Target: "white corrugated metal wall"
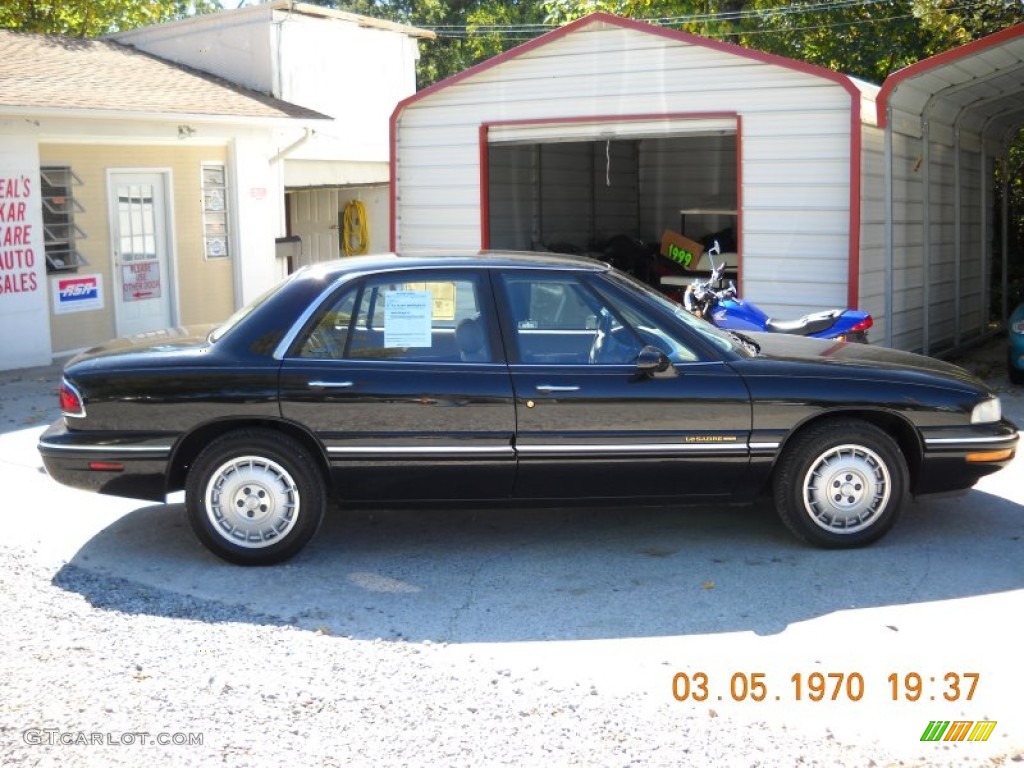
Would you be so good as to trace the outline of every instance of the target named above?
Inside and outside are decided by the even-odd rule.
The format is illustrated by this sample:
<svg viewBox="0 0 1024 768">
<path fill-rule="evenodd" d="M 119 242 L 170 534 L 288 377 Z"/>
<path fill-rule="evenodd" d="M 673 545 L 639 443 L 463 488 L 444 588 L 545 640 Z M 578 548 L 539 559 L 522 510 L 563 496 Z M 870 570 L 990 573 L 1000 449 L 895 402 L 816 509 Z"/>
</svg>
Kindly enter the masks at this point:
<svg viewBox="0 0 1024 768">
<path fill-rule="evenodd" d="M 890 321 L 885 305 L 886 299 L 885 202 L 885 172 L 884 133 L 875 126 L 864 126 L 862 133 L 861 175 L 862 179 L 861 200 L 860 275 L 860 298 L 858 308 L 871 314 L 874 322 L 870 335 L 873 339 L 884 338 Z"/>
<path fill-rule="evenodd" d="M 617 118 L 636 115 L 739 114 L 742 185 L 743 288 L 748 298 L 781 316 L 846 304 L 849 261 L 851 92 L 835 80 L 732 51 L 600 20 L 575 27 L 536 46 L 424 94 L 402 106 L 395 120 L 395 237 L 399 250 L 446 246 L 476 249 L 482 243 L 480 129 L 483 124 L 519 120 L 551 121 L 601 117 L 609 138 L 616 138 Z"/>
<path fill-rule="evenodd" d="M 923 129 L 919 116 L 894 113 L 892 137 L 893 328 L 891 346 L 918 351 L 938 352 L 978 338 L 987 331 L 993 239 L 993 163 L 991 155 L 984 154 L 979 136 L 956 131 L 951 125 L 932 120 Z"/>
</svg>

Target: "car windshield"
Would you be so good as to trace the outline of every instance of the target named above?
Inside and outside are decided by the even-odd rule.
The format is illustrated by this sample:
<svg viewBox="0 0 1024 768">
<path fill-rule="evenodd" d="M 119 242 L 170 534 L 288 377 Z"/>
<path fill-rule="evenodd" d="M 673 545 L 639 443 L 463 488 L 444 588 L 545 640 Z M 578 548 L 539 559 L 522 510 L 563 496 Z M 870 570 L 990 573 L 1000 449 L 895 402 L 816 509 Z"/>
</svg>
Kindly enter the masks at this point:
<svg viewBox="0 0 1024 768">
<path fill-rule="evenodd" d="M 750 341 L 720 329 L 708 322 L 695 316 L 680 305 L 647 285 L 627 274 L 612 269 L 608 274 L 612 279 L 625 284 L 630 288 L 644 293 L 647 298 L 658 305 L 700 336 L 711 345 L 719 349 L 747 356 L 756 356 L 756 346 Z"/>
</svg>

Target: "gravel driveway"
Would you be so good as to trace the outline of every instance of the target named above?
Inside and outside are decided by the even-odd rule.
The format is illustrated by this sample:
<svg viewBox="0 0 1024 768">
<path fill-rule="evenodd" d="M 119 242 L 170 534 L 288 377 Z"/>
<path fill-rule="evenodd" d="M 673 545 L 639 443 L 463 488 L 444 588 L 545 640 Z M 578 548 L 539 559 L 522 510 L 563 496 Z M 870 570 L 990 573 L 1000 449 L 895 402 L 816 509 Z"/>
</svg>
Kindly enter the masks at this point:
<svg viewBox="0 0 1024 768">
<path fill-rule="evenodd" d="M 851 552 L 821 552 L 794 543 L 769 508 L 367 512 L 337 514 L 297 560 L 276 569 L 243 569 L 220 563 L 194 542 L 179 507 L 100 497 L 61 487 L 44 475 L 34 445 L 43 426 L 55 417 L 56 368 L 0 373 L 0 476 L 5 490 L 0 551 L 0 756 L 4 765 L 105 766 L 137 765 L 514 766 L 986 766 L 1024 763 L 1020 618 L 1024 605 L 1024 459 L 985 481 L 968 495 L 917 502 L 893 532 L 875 547 Z M 1006 413 L 1024 426 L 1024 390 L 1010 388 L 1001 372 L 999 344 L 963 360 L 1002 391 Z M 932 721 L 997 721 L 987 741 L 923 742 L 920 737 Z"/>
</svg>

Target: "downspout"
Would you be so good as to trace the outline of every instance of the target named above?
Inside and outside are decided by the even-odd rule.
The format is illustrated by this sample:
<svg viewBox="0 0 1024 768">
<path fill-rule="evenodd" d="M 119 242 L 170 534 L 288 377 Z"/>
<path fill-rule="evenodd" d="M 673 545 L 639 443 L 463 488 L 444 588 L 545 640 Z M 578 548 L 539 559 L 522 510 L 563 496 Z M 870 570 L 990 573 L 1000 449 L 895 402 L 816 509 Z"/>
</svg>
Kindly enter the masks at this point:
<svg viewBox="0 0 1024 768">
<path fill-rule="evenodd" d="M 276 163 L 293 152 L 308 141 L 315 135 L 315 131 L 311 128 L 305 126 L 303 136 L 302 136 L 278 152 L 269 159 L 270 164 Z"/>
</svg>

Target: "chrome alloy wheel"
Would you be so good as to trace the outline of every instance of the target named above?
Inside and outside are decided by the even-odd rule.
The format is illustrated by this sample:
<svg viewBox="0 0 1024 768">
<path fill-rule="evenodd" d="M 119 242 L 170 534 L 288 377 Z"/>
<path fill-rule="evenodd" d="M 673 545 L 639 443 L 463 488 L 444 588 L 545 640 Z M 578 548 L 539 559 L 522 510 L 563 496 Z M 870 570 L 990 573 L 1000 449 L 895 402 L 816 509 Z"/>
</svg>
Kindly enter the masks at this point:
<svg viewBox="0 0 1024 768">
<path fill-rule="evenodd" d="M 288 534 L 297 522 L 300 511 L 300 497 L 297 485 L 290 474 L 279 464 L 266 458 L 257 456 L 240 456 L 224 463 L 214 471 L 206 488 L 204 508 L 213 530 L 225 539 L 240 547 L 257 549 L 269 546 Z"/>
<path fill-rule="evenodd" d="M 815 525 L 829 532 L 844 534 L 855 533 L 872 525 L 879 514 L 884 511 L 888 502 L 892 486 L 888 467 L 878 454 L 860 445 L 851 444 L 835 446 L 819 456 L 810 466 L 803 483 L 803 503 L 805 511 Z"/>
</svg>

